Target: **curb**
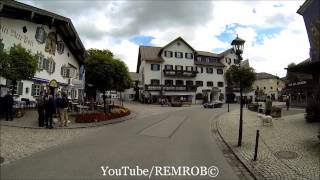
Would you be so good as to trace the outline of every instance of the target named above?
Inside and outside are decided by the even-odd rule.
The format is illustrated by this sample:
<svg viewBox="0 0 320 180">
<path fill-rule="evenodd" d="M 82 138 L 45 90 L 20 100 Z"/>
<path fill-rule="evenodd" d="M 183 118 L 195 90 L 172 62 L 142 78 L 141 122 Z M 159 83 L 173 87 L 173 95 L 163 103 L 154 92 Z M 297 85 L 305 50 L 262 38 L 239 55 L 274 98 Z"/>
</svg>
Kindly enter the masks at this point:
<svg viewBox="0 0 320 180">
<path fill-rule="evenodd" d="M 242 161 L 240 157 L 236 154 L 231 146 L 232 145 L 229 145 L 223 137 L 218 127 L 220 127 L 219 124 L 220 120 L 221 121 L 220 117 L 223 116 L 223 115 L 229 113 L 227 112 L 222 114 L 221 114 L 217 116 L 218 119 L 215 124 L 216 124 L 216 128 L 217 132 L 224 143 L 232 153 L 235 157 L 245 168 L 252 176 L 255 180 L 264 179 L 264 177 L 258 172 L 252 168 L 246 163 Z"/>
<path fill-rule="evenodd" d="M 136 114 L 138 113 L 132 112 L 127 116 L 126 116 L 118 118 L 111 120 L 104 121 L 95 123 L 94 124 L 88 123 L 75 123 L 81 125 L 81 124 L 85 124 L 83 126 L 73 127 L 72 126 L 66 127 L 56 127 L 49 130 L 54 130 L 76 129 L 90 128 L 103 126 L 105 125 L 114 124 L 129 120 L 134 118 L 138 115 Z M 45 129 L 46 131 L 46 128 L 35 126 L 37 127 L 25 126 L 10 125 L 6 124 L 0 124 L 0 126 L 14 127 L 18 128 L 31 129 Z"/>
</svg>

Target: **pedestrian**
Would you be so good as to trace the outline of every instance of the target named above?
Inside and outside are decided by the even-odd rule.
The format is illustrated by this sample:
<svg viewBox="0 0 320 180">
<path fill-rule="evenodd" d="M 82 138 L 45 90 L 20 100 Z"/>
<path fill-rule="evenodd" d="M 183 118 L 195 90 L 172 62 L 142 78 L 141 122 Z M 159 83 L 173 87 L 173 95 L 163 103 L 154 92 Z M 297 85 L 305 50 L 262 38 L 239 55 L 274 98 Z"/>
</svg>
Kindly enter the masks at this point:
<svg viewBox="0 0 320 180">
<path fill-rule="evenodd" d="M 64 92 L 63 92 L 61 97 L 57 106 L 58 106 L 58 108 L 60 119 L 60 125 L 59 125 L 60 127 L 65 126 L 67 126 L 68 122 L 68 101 L 67 94 Z"/>
<path fill-rule="evenodd" d="M 290 104 L 290 100 L 289 96 L 287 96 L 286 100 L 286 104 L 287 112 L 289 110 Z"/>
<path fill-rule="evenodd" d="M 268 96 L 265 103 L 265 115 L 270 115 L 271 114 L 272 102 L 270 99 L 270 96 Z"/>
<path fill-rule="evenodd" d="M 55 111 L 54 106 L 55 108 L 54 103 L 54 99 L 52 95 L 48 95 L 45 99 L 44 103 L 45 111 L 45 116 L 46 128 L 52 129 L 54 127 L 52 126 L 53 120 L 53 115 Z"/>
<path fill-rule="evenodd" d="M 36 100 L 37 102 L 38 118 L 38 123 L 39 127 L 43 127 L 44 126 L 45 114 L 44 116 L 45 111 L 44 106 L 44 99 L 43 92 L 41 91 L 39 96 L 38 96 Z"/>
<path fill-rule="evenodd" d="M 5 109 L 5 113 L 6 121 L 9 121 L 9 116 L 11 121 L 13 120 L 13 107 L 14 101 L 10 91 L 3 97 L 3 105 Z"/>
</svg>

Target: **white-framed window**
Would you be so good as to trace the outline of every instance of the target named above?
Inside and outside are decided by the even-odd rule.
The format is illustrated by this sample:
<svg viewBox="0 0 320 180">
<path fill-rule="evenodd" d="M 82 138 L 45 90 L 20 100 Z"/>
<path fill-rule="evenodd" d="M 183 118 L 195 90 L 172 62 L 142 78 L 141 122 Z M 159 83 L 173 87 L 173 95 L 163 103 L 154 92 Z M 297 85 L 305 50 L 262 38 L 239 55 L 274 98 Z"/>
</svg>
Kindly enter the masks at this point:
<svg viewBox="0 0 320 180">
<path fill-rule="evenodd" d="M 206 69 L 208 74 L 213 74 L 213 68 L 209 67 L 207 68 Z"/>
<path fill-rule="evenodd" d="M 183 66 L 179 65 L 177 65 L 175 66 L 176 70 L 183 70 Z"/>
<path fill-rule="evenodd" d="M 185 58 L 188 59 L 193 59 L 193 53 L 185 53 Z"/>
<path fill-rule="evenodd" d="M 189 71 L 193 71 L 193 66 L 186 66 L 186 70 Z"/>
<path fill-rule="evenodd" d="M 197 61 L 200 62 L 201 62 L 201 57 L 199 56 L 197 56 Z"/>
<path fill-rule="evenodd" d="M 173 70 L 173 65 L 165 65 L 165 70 Z"/>
<path fill-rule="evenodd" d="M 210 63 L 210 58 L 208 57 L 206 57 L 206 63 Z"/>
<path fill-rule="evenodd" d="M 178 58 L 183 58 L 183 52 L 175 52 L 175 57 Z"/>
<path fill-rule="evenodd" d="M 158 79 L 151 79 L 150 83 L 152 84 L 150 85 L 160 85 L 160 80 Z"/>
<path fill-rule="evenodd" d="M 160 69 L 160 65 L 158 64 L 151 64 L 151 70 L 154 71 L 159 71 Z"/>
<path fill-rule="evenodd" d="M 164 56 L 167 57 L 173 57 L 173 52 L 171 51 L 164 51 Z"/>
<path fill-rule="evenodd" d="M 223 69 L 217 69 L 217 74 L 223 74 Z"/>
</svg>

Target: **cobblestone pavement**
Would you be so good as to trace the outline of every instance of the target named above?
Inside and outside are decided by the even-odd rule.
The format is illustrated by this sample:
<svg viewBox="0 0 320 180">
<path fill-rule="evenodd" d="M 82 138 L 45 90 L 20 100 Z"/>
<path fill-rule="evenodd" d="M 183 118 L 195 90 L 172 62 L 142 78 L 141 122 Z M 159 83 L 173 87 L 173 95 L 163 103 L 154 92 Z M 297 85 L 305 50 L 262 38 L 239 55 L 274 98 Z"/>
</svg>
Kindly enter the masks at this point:
<svg viewBox="0 0 320 180">
<path fill-rule="evenodd" d="M 100 127 L 94 128 L 68 129 L 58 129 L 54 130 L 42 129 L 37 129 L 23 128 L 4 126 L 0 125 L 0 147 L 1 151 L 0 152 L 0 156 L 4 158 L 3 165 L 22 158 L 51 147 L 65 143 L 72 139 L 76 137 L 79 138 L 84 135 L 97 130 Z"/>
<path fill-rule="evenodd" d="M 218 130 L 222 136 L 238 157 L 258 178 L 265 179 L 305 179 L 320 180 L 320 143 L 317 137 L 317 131 L 319 127 L 319 124 L 310 124 L 305 122 L 303 114 L 304 110 L 294 109 L 289 110 L 289 112 L 283 112 L 284 116 L 278 119 L 273 119 L 273 127 L 264 126 L 260 128 L 260 137 L 257 161 L 253 161 L 255 141 L 255 139 L 258 121 L 257 113 L 244 109 L 244 116 L 243 139 L 242 145 L 240 148 L 236 146 L 237 144 L 239 121 L 239 108 L 219 117 Z M 292 159 L 278 158 L 280 157 L 274 156 L 280 151 L 288 151 L 296 153 L 297 157 Z"/>
</svg>

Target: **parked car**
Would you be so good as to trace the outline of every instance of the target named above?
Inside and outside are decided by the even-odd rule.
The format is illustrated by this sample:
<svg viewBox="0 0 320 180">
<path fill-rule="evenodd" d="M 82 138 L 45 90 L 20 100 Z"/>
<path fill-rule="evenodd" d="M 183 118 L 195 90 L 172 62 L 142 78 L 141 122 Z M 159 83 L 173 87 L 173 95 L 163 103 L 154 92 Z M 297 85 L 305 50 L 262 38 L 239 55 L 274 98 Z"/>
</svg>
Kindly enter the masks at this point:
<svg viewBox="0 0 320 180">
<path fill-rule="evenodd" d="M 181 107 L 182 106 L 182 102 L 178 101 L 174 101 L 176 102 L 172 102 L 171 105 L 173 107 Z"/>
<path fill-rule="evenodd" d="M 205 108 L 221 108 L 223 104 L 223 102 L 221 101 L 215 100 L 217 101 L 213 101 L 208 103 L 204 103 L 203 106 Z"/>
</svg>

